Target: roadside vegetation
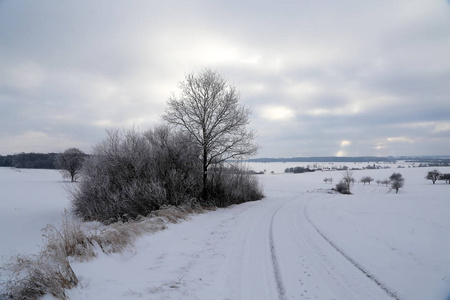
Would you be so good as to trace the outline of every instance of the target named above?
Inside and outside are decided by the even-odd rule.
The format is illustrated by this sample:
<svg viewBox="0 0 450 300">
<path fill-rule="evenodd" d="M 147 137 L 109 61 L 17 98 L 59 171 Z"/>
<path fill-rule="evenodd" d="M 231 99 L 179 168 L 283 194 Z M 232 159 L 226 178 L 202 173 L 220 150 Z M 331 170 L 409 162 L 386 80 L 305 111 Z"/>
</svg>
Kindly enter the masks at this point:
<svg viewBox="0 0 450 300">
<path fill-rule="evenodd" d="M 153 212 L 149 217 L 140 217 L 128 222 L 117 222 L 108 226 L 98 225 L 88 230 L 82 222 L 76 220 L 66 211 L 62 216 L 61 226 L 48 225 L 43 230 L 44 243 L 39 254 L 31 255 L 18 254 L 12 257 L 0 268 L 0 272 L 8 275 L 8 279 L 2 284 L 3 288 L 0 295 L 0 299 L 14 299 L 29 300 L 36 299 L 48 293 L 58 299 L 67 299 L 66 290 L 75 287 L 78 283 L 78 279 L 71 266 L 71 261 L 88 261 L 94 258 L 101 252 L 106 254 L 121 253 L 132 246 L 135 240 L 144 234 L 150 234 L 166 228 L 167 224 L 176 223 L 187 218 L 194 213 L 202 212 L 201 207 L 181 206 L 171 207 L 165 207 Z"/>
<path fill-rule="evenodd" d="M 213 70 L 206 69 L 201 72 L 188 74 L 180 84 L 181 92 L 168 100 L 168 107 L 163 118 L 167 123 L 142 132 L 135 129 L 125 130 L 108 130 L 106 138 L 94 147 L 91 155 L 87 156 L 79 149 L 69 148 L 64 153 L 51 157 L 65 178 L 79 182 L 69 188 L 74 215 L 83 221 L 98 221 L 103 227 L 95 232 L 84 230 L 82 224 L 65 213 L 61 229 L 49 225 L 44 230 L 45 243 L 40 254 L 31 256 L 19 255 L 13 258 L 1 269 L 10 276 L 4 284 L 4 297 L 14 299 L 35 299 L 45 294 L 50 294 L 59 299 L 67 298 L 65 290 L 77 285 L 78 280 L 70 265 L 70 260 L 90 260 L 99 250 L 105 253 L 119 253 L 131 245 L 137 236 L 166 228 L 165 224 L 187 218 L 189 214 L 217 207 L 225 207 L 235 204 L 262 199 L 264 195 L 262 187 L 254 174 L 236 164 L 229 163 L 255 154 L 259 147 L 253 143 L 254 132 L 247 130 L 251 110 L 239 104 L 240 93 Z"/>
<path fill-rule="evenodd" d="M 254 133 L 246 129 L 251 111 L 238 103 L 239 93 L 214 71 L 206 69 L 198 74 L 187 74 L 184 81 L 180 83 L 181 94 L 172 96 L 168 101 L 168 107 L 163 117 L 168 123 L 143 132 L 134 129 L 128 130 L 109 130 L 107 138 L 94 147 L 92 155 L 85 161 L 79 176 L 79 183 L 72 191 L 71 196 L 75 214 L 85 221 L 99 221 L 106 224 L 133 219 L 146 215 L 165 206 L 196 205 L 222 207 L 263 198 L 262 188 L 256 178 L 251 173 L 235 164 L 230 164 L 228 160 L 238 160 L 255 154 L 258 148 L 253 142 Z"/>
</svg>

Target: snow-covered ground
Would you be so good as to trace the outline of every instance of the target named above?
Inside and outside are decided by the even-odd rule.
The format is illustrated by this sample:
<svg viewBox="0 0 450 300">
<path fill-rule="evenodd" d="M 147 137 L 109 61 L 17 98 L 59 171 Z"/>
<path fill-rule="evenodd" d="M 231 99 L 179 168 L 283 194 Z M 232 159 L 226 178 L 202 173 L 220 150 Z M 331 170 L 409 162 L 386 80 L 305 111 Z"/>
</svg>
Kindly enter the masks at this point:
<svg viewBox="0 0 450 300">
<path fill-rule="evenodd" d="M 266 175 L 259 175 L 264 184 L 266 198 L 260 201 L 248 203 L 193 216 L 190 220 L 170 225 L 166 230 L 140 238 L 133 249 L 122 254 L 104 255 L 88 262 L 73 262 L 73 267 L 80 281 L 79 286 L 67 292 L 72 299 L 364 299 L 448 299 L 450 283 L 450 186 L 441 180 L 434 185 L 423 177 L 431 168 L 401 168 L 353 171 L 356 180 L 367 174 L 375 179 L 386 179 L 394 172 L 400 172 L 406 180 L 405 187 L 396 194 L 385 186 L 356 184 L 352 188 L 353 195 L 330 194 L 327 190 L 336 184 L 343 175 L 340 171 L 288 174 L 281 173 L 287 167 L 302 166 L 296 163 L 284 164 L 250 164 L 255 171 L 267 170 Z M 20 172 L 7 168 L 0 168 L 0 254 L 6 256 L 19 252 L 35 253 L 41 241 L 41 229 L 48 223 L 59 224 L 62 211 L 70 205 L 65 193 L 65 184 L 59 172 L 46 170 L 24 170 Z M 324 177 L 333 177 L 333 184 L 323 182 Z M 450 168 L 438 168 L 441 172 L 450 173 Z"/>
<path fill-rule="evenodd" d="M 64 182 L 60 172 L 53 170 L 16 169 L 0 167 L 0 255 L 11 255 L 19 253 L 34 253 L 38 252 L 42 243 L 42 238 L 41 229 L 48 224 L 59 224 L 61 221 L 61 214 L 64 209 L 70 207 L 65 191 L 65 186 L 71 182 Z"/>
</svg>

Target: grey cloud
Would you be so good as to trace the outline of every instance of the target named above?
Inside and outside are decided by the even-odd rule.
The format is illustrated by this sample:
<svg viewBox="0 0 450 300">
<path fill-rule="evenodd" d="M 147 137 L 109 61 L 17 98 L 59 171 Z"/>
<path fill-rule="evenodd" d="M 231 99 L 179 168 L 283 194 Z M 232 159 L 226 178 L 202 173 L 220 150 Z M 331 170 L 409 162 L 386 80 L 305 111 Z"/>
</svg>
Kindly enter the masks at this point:
<svg viewBox="0 0 450 300">
<path fill-rule="evenodd" d="M 449 38 L 450 34 L 449 3 L 440 1 L 411 1 L 407 3 L 387 1 L 365 2 L 348 0 L 344 1 L 259 2 L 231 1 L 222 2 L 199 1 L 117 1 L 105 0 L 64 2 L 48 0 L 37 2 L 8 0 L 0 3 L 0 145 L 31 132 L 42 132 L 59 147 L 65 142 L 83 145 L 93 144 L 104 136 L 104 128 L 136 126 L 144 128 L 160 122 L 159 117 L 164 111 L 166 101 L 186 72 L 197 71 L 204 67 L 214 68 L 241 91 L 243 104 L 253 107 L 251 128 L 257 131 L 262 148 L 260 156 L 333 155 L 344 150 L 350 155 L 448 154 L 450 127 L 448 100 L 450 85 Z M 36 145 L 8 145 L 8 151 L 32 151 Z M 267 119 L 266 111 L 277 109 L 281 118 Z M 344 139 L 352 142 L 343 150 L 340 145 Z M 51 142 L 46 149 L 53 152 Z"/>
</svg>

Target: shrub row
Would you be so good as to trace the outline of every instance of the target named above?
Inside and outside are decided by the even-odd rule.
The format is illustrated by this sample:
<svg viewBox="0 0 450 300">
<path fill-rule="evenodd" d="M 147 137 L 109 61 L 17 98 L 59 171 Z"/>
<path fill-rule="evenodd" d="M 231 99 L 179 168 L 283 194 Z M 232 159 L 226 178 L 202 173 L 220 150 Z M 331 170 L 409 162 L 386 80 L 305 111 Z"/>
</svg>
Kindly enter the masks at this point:
<svg viewBox="0 0 450 300">
<path fill-rule="evenodd" d="M 216 164 L 208 170 L 207 200 L 201 197 L 203 185 L 203 175 L 199 149 L 187 136 L 179 132 L 174 132 L 169 126 L 160 126 L 141 134 L 135 130 L 125 131 L 109 131 L 106 139 L 94 148 L 94 153 L 85 162 L 80 174 L 80 183 L 72 190 L 71 197 L 75 214 L 87 221 L 97 220 L 107 224 L 121 220 L 133 219 L 139 216 L 145 216 L 163 206 L 172 205 L 190 205 L 198 203 L 223 207 L 233 204 L 261 199 L 263 196 L 262 189 L 255 177 L 242 169 L 221 164 Z"/>
</svg>

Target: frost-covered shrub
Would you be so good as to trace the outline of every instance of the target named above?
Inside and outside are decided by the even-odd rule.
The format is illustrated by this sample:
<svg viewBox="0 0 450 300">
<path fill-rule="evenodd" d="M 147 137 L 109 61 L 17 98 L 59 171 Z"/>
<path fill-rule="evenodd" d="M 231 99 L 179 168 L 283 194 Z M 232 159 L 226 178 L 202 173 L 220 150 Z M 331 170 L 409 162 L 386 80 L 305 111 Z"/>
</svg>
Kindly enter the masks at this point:
<svg viewBox="0 0 450 300">
<path fill-rule="evenodd" d="M 165 206 L 194 205 L 199 202 L 204 205 L 226 206 L 232 204 L 261 199 L 263 196 L 261 187 L 256 178 L 247 171 L 236 168 L 226 168 L 217 164 L 207 170 L 207 199 L 203 195 L 203 167 L 200 154 L 201 150 L 186 133 L 176 132 L 167 126 L 159 126 L 142 134 L 134 130 L 124 132 L 116 131 L 109 131 L 106 139 L 94 148 L 93 154 L 85 161 L 81 175 L 79 185 L 72 190 L 72 202 L 75 214 L 85 220 L 95 220 L 105 223 L 110 223 L 120 220 L 125 221 L 149 214 L 153 211 Z"/>
<path fill-rule="evenodd" d="M 121 134 L 117 131 L 109 131 L 107 139 L 95 147 L 93 155 L 84 162 L 81 181 L 77 189 L 72 193 L 74 212 L 85 220 L 98 220 L 104 222 L 119 219 L 127 215 L 136 216 L 146 210 L 150 211 L 158 207 L 158 200 L 164 192 L 158 183 L 153 181 L 150 165 L 149 145 L 144 138 L 132 131 Z"/>
<path fill-rule="evenodd" d="M 245 169 L 234 166 L 229 167 L 221 166 L 217 166 L 209 171 L 209 180 L 208 193 L 211 204 L 220 207 L 225 207 L 234 204 L 244 203 L 245 202 L 259 200 L 264 198 L 263 189 L 258 180 L 257 177 Z"/>
<path fill-rule="evenodd" d="M 349 192 L 347 183 L 343 182 L 345 181 L 340 181 L 337 185 L 336 183 L 335 190 L 338 192 L 342 194 L 350 194 L 350 192 Z"/>
<path fill-rule="evenodd" d="M 197 197 L 201 184 L 201 176 L 198 172 L 198 154 L 190 142 L 180 134 L 173 133 L 167 126 L 160 126 L 143 134 L 133 130 L 124 132 L 116 131 L 108 131 L 108 136 L 105 140 L 95 147 L 93 155 L 85 161 L 78 187 L 72 191 L 72 203 L 76 214 L 85 220 L 96 220 L 106 223 L 135 218 L 140 215 L 145 216 L 165 205 L 179 205 L 192 202 Z"/>
<path fill-rule="evenodd" d="M 154 129 L 148 131 L 143 135 L 150 142 L 152 157 L 152 166 L 155 176 L 161 183 L 166 193 L 166 197 L 163 205 L 180 205 L 195 202 L 201 190 L 202 184 L 202 167 L 199 158 L 200 149 L 193 143 L 189 137 L 181 133 L 172 131 L 170 127 L 166 126 L 159 126 Z"/>
</svg>

